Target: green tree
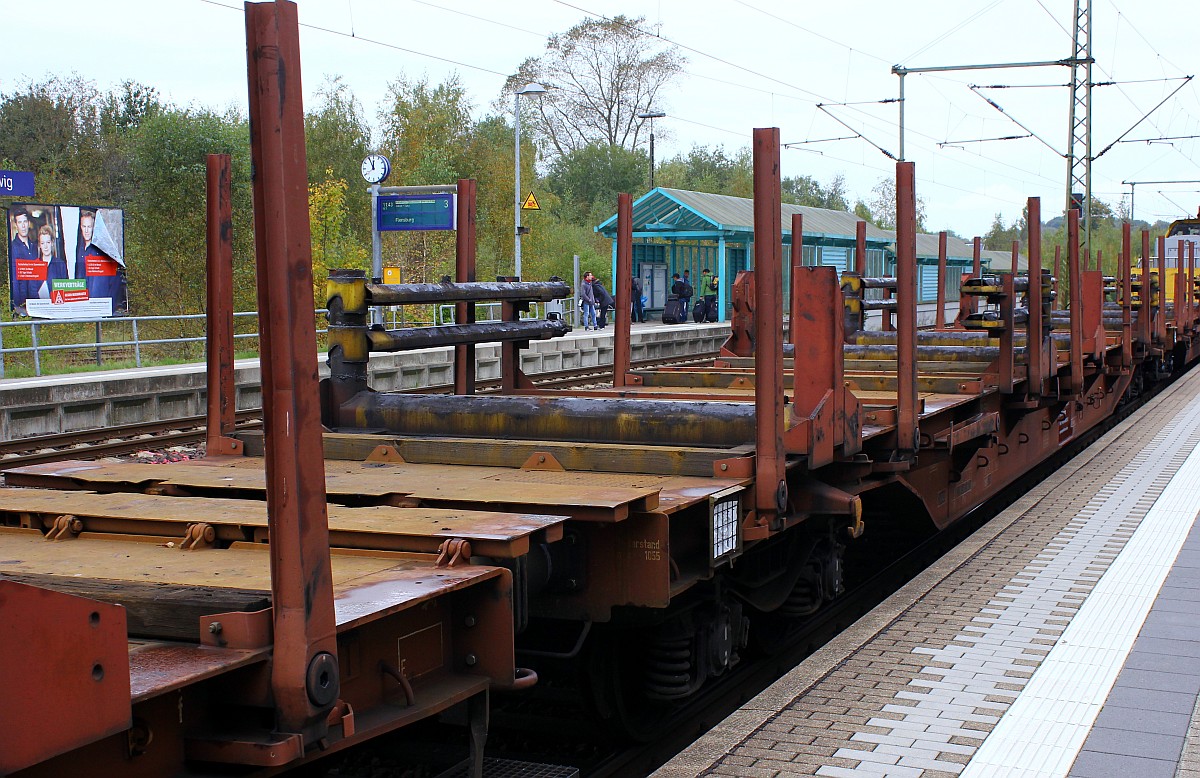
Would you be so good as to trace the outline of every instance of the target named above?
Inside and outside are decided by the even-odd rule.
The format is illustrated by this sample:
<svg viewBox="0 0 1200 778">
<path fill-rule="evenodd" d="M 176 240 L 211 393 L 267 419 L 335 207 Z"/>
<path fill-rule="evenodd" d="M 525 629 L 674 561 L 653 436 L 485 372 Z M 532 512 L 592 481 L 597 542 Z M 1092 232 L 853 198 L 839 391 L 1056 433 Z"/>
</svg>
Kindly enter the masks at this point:
<svg viewBox="0 0 1200 778">
<path fill-rule="evenodd" d="M 477 179 L 477 277 L 482 280 L 510 274 L 513 268 L 513 213 L 515 196 L 513 174 L 513 127 L 502 116 L 489 116 L 474 125 L 470 130 L 464 176 Z M 533 144 L 523 140 L 522 167 L 522 182 L 529 182 L 529 188 L 536 188 Z M 542 202 L 543 207 L 550 208 L 552 203 Z M 523 251 L 523 273 L 526 258 Z"/>
<path fill-rule="evenodd" d="M 781 187 L 783 201 L 799 205 L 845 211 L 850 210 L 846 197 L 844 176 L 836 175 L 828 186 L 822 186 L 818 180 L 806 175 L 782 178 Z"/>
<path fill-rule="evenodd" d="M 558 157 L 551 163 L 546 179 L 547 186 L 563 203 L 561 211 L 562 218 L 573 224 L 584 226 L 597 224 L 610 216 L 615 210 L 617 195 L 624 192 L 637 194 L 644 190 L 648 166 L 648 156 L 640 150 L 632 151 L 604 143 L 593 143 Z"/>
<path fill-rule="evenodd" d="M 453 184 L 465 173 L 472 126 L 469 103 L 457 75 L 452 75 L 443 83 L 431 87 L 427 79 L 412 81 L 402 75 L 389 85 L 386 102 L 379 115 L 383 136 L 383 148 L 393 162 L 393 183 L 399 185 Z M 453 271 L 454 237 L 451 233 L 416 232 L 386 234 L 383 247 L 385 265 L 399 267 L 404 281 L 428 281 Z"/>
<path fill-rule="evenodd" d="M 47 201 L 92 200 L 99 186 L 100 174 L 98 136 L 100 96 L 94 84 L 77 75 L 68 78 L 52 77 L 41 83 L 30 82 L 13 92 L 0 95 L 0 157 L 10 160 L 16 169 L 33 171 L 38 182 L 38 198 Z"/>
<path fill-rule="evenodd" d="M 370 270 L 370 254 L 366 244 L 355 239 L 349 228 L 349 215 L 347 203 L 347 184 L 330 170 L 326 170 L 323 180 L 309 185 L 309 209 L 312 251 L 314 298 L 319 308 L 326 304 L 326 282 L 329 270 L 344 268 Z"/>
<path fill-rule="evenodd" d="M 362 107 L 350 88 L 339 76 L 327 76 L 322 86 L 316 93 L 316 105 L 305 114 L 306 149 L 309 185 L 340 181 L 345 187 L 346 225 L 350 235 L 369 245 L 371 220 L 369 195 L 360 173 L 361 160 L 372 151 L 370 128 L 364 116 Z"/>
<path fill-rule="evenodd" d="M 983 237 L 983 248 L 987 250 L 1004 251 L 1010 251 L 1014 240 L 1021 241 L 1021 232 L 1015 222 L 1011 227 L 1006 227 L 1001 214 L 997 213 L 991 227 Z"/>
<path fill-rule="evenodd" d="M 694 146 L 685 157 L 681 154 L 664 163 L 656 172 L 657 184 L 666 187 L 751 198 L 753 192 L 753 175 L 752 156 L 749 148 L 742 148 L 731 157 L 726 154 L 724 148 L 720 146 L 713 148 Z"/>
<path fill-rule="evenodd" d="M 897 222 L 897 200 L 895 180 L 889 176 L 879 180 L 872 191 L 873 199 L 869 202 L 868 206 L 873 218 L 873 223 L 885 230 L 895 230 Z M 919 195 L 916 199 L 916 216 L 918 232 L 926 232 L 926 203 Z"/>
<path fill-rule="evenodd" d="M 126 223 L 126 255 L 131 303 L 137 313 L 185 314 L 205 310 L 206 207 L 206 158 L 209 153 L 229 153 L 232 158 L 232 192 L 235 307 L 239 310 L 255 309 L 254 269 L 248 123 L 233 111 L 222 115 L 203 109 L 168 108 L 143 118 L 130 142 L 130 174 L 138 184 L 124 204 Z"/>
<path fill-rule="evenodd" d="M 557 156 L 597 143 L 631 149 L 639 146 L 646 120 L 637 116 L 659 107 L 657 98 L 681 71 L 685 60 L 674 45 L 641 28 L 645 19 L 617 16 L 607 20 L 587 18 L 564 33 L 549 37 L 543 56 L 527 59 L 506 82 L 499 110 L 506 110 L 514 93 L 528 82 L 542 83 L 549 91 L 539 100 L 525 100 L 522 111 L 529 110 L 530 125 L 537 140 Z"/>
</svg>

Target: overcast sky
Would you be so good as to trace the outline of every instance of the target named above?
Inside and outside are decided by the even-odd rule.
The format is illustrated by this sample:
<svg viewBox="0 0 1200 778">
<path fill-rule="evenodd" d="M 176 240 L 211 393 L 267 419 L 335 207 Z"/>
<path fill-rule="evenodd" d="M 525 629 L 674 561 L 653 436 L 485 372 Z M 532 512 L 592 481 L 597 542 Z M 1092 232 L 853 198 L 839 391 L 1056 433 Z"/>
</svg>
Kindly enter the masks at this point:
<svg viewBox="0 0 1200 778">
<path fill-rule="evenodd" d="M 307 96 L 318 90 L 327 75 L 341 75 L 374 120 L 389 81 L 401 74 L 437 83 L 457 72 L 479 117 L 491 111 L 507 76 L 527 57 L 542 53 L 548 35 L 566 30 L 586 16 L 643 16 L 688 57 L 684 73 L 656 107 L 669 115 L 655 124 L 659 161 L 699 145 L 747 146 L 753 127 L 778 126 L 786 143 L 852 136 L 830 113 L 867 138 L 806 144 L 783 152 L 783 175 L 809 174 L 825 184 L 841 174 L 851 196 L 866 199 L 881 177 L 894 175 L 894 163 L 871 144 L 898 153 L 897 105 L 877 103 L 897 96 L 898 80 L 890 66 L 920 67 L 1057 60 L 1070 57 L 1073 4 L 1070 0 L 1014 0 L 822 3 L 766 0 L 300 0 L 303 81 Z M 997 213 L 1011 223 L 1030 196 L 1041 196 L 1046 219 L 1062 210 L 1065 194 L 1069 68 L 1059 66 L 907 76 L 906 157 L 917 164 L 918 196 L 927 202 L 929 229 L 952 229 L 967 238 L 987 231 Z M 245 39 L 242 6 L 230 0 L 114 0 L 104 3 L 49 0 L 27 25 L 24 34 L 6 34 L 0 90 L 6 93 L 51 74 L 87 76 L 104 90 L 127 78 L 152 85 L 174 104 L 221 107 L 246 105 Z M 1194 43 L 1195 0 L 1093 0 L 1093 81 L 1117 83 L 1093 90 L 1093 154 L 1098 154 L 1120 137 L 1156 143 L 1117 143 L 1094 163 L 1093 195 L 1115 206 L 1130 190 L 1121 181 L 1155 182 L 1200 179 L 1200 146 L 1195 138 L 1155 140 L 1200 134 L 1200 86 L 1192 81 L 1137 127 L 1129 129 L 1182 83 L 1180 77 L 1200 72 L 1200 49 Z M 1200 201 L 1200 183 L 1137 185 L 1134 215 L 1151 221 L 1195 214 Z M 972 84 L 1018 87 L 980 90 L 1012 116 L 1007 118 L 968 87 Z M 1029 133 L 1038 137 L 1004 141 L 971 141 Z"/>
</svg>

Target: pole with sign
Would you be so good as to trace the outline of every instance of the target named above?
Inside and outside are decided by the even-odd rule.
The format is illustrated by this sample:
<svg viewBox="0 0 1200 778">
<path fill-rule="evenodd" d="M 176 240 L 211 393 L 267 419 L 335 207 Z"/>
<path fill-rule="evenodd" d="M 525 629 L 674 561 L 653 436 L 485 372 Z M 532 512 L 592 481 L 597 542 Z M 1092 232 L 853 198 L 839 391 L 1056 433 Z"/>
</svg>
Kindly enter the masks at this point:
<svg viewBox="0 0 1200 778">
<path fill-rule="evenodd" d="M 0 196 L 11 197 L 35 197 L 35 184 L 33 172 L 0 170 Z"/>
<path fill-rule="evenodd" d="M 377 230 L 382 231 L 406 231 L 451 230 L 455 229 L 455 217 L 454 192 L 426 194 L 405 194 L 381 196 L 377 198 Z"/>
</svg>

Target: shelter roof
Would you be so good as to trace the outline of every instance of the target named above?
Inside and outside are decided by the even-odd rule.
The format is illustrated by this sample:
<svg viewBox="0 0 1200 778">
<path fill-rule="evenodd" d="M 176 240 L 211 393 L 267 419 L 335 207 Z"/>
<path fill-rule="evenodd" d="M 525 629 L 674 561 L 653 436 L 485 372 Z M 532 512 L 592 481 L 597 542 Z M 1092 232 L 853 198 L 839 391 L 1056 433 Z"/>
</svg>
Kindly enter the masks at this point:
<svg viewBox="0 0 1200 778">
<path fill-rule="evenodd" d="M 641 237 L 658 235 L 666 239 L 683 232 L 693 238 L 698 233 L 711 233 L 713 237 L 749 237 L 753 232 L 753 199 L 659 187 L 638 198 L 633 204 L 633 232 Z M 792 215 L 797 213 L 803 216 L 804 235 L 854 240 L 858 217 L 850 212 L 783 203 L 781 210 L 783 231 L 788 233 Z M 869 242 L 878 244 L 895 240 L 889 233 L 869 223 L 866 236 Z M 594 229 L 608 237 L 616 237 L 616 219 L 614 215 Z"/>
</svg>

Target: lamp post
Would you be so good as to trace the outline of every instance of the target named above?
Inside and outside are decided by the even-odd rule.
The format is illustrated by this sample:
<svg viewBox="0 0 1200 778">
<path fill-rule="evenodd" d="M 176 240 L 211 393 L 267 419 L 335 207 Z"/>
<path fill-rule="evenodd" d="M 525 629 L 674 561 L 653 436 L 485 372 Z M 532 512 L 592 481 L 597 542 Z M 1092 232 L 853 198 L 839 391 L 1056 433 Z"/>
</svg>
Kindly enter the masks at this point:
<svg viewBox="0 0 1200 778">
<path fill-rule="evenodd" d="M 654 181 L 655 174 L 654 153 L 654 143 L 655 139 L 654 132 L 654 119 L 666 117 L 666 113 L 659 111 L 649 111 L 637 114 L 637 118 L 650 120 L 650 142 L 649 146 L 650 162 L 650 189 L 653 190 L 655 186 Z"/>
<path fill-rule="evenodd" d="M 514 273 L 519 279 L 522 275 L 521 252 L 521 238 L 522 234 L 521 215 L 520 150 L 520 125 L 519 102 L 522 95 L 540 95 L 548 91 L 539 83 L 528 83 L 522 88 L 516 91 L 514 97 L 515 154 L 514 155 L 515 164 L 514 237 L 514 256 L 515 260 Z"/>
</svg>

